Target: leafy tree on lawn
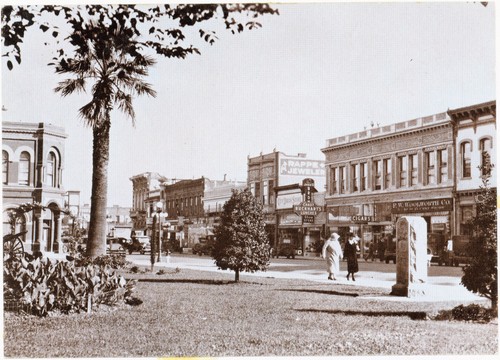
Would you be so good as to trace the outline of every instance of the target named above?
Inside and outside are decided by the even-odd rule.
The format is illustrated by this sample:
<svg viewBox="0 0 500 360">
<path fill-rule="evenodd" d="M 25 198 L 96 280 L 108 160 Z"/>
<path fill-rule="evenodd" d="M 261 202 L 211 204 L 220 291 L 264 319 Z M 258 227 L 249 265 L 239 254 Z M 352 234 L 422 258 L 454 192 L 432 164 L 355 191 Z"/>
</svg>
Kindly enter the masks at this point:
<svg viewBox="0 0 500 360">
<path fill-rule="evenodd" d="M 484 174 L 489 174 L 483 177 L 483 184 L 476 201 L 476 214 L 471 222 L 473 226 L 474 233 L 469 251 L 471 256 L 470 263 L 463 268 L 464 273 L 461 282 L 467 289 L 491 300 L 493 313 L 497 314 L 498 308 L 498 296 L 497 243 L 497 197 L 496 188 L 492 188 L 489 182 L 489 175 L 494 165 L 486 162 Z M 483 171 L 483 165 L 479 168 Z"/>
<path fill-rule="evenodd" d="M 260 27 L 256 19 L 263 14 L 275 14 L 279 12 L 266 4 L 202 4 L 172 5 L 166 4 L 152 7 L 135 5 L 27 6 L 4 6 L 1 13 L 3 53 L 8 69 L 13 70 L 14 61 L 21 65 L 21 44 L 27 30 L 36 26 L 56 39 L 59 45 L 53 63 L 56 73 L 69 76 L 54 89 L 63 96 L 79 92 L 90 93 L 92 99 L 78 111 L 85 124 L 93 130 L 93 165 L 90 220 L 87 249 L 87 255 L 94 257 L 105 254 L 107 190 L 107 173 L 109 158 L 109 145 L 112 110 L 117 108 L 134 122 L 135 116 L 132 100 L 139 95 L 156 96 L 156 92 L 144 80 L 155 61 L 153 54 L 171 58 L 184 59 L 188 54 L 201 53 L 186 36 L 197 32 L 185 31 L 194 27 L 203 41 L 213 44 L 217 38 L 215 31 L 204 29 L 204 23 L 210 20 L 222 21 L 232 33 Z M 60 40 L 61 29 L 47 20 L 61 17 L 70 26 L 69 35 Z"/>
<path fill-rule="evenodd" d="M 270 251 L 269 240 L 265 230 L 265 224 L 263 217 L 262 205 L 258 203 L 256 199 L 248 189 L 242 191 L 233 190 L 233 194 L 224 206 L 220 224 L 214 231 L 216 239 L 212 252 L 212 256 L 215 260 L 217 266 L 222 269 L 229 269 L 235 271 L 235 282 L 239 282 L 239 272 L 244 271 L 249 272 L 264 271 L 269 267 Z"/>
</svg>

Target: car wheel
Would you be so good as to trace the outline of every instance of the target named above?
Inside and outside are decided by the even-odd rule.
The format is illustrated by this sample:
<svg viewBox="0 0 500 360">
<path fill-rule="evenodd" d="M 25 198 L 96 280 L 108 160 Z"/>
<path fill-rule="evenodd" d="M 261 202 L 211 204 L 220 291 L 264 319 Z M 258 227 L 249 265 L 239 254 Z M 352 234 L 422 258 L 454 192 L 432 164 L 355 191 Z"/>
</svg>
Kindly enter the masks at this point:
<svg viewBox="0 0 500 360">
<path fill-rule="evenodd" d="M 386 265 L 387 264 L 389 263 L 389 259 L 387 257 L 385 260 Z"/>
<path fill-rule="evenodd" d="M 396 264 L 396 259 L 394 257 L 393 262 L 393 264 Z"/>
</svg>

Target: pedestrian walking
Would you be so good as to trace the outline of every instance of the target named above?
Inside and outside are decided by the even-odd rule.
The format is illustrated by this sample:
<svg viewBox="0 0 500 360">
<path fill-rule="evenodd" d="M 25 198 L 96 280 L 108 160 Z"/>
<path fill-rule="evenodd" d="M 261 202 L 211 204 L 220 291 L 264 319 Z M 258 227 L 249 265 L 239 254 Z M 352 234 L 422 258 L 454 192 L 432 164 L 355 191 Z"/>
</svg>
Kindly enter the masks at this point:
<svg viewBox="0 0 500 360">
<path fill-rule="evenodd" d="M 358 272 L 359 270 L 357 257 L 357 253 L 359 237 L 354 236 L 353 232 L 348 234 L 348 239 L 345 245 L 344 252 L 344 256 L 347 260 L 347 280 L 349 280 L 349 275 L 351 275 L 354 282 L 355 280 L 354 274 Z"/>
<path fill-rule="evenodd" d="M 375 251 L 374 247 L 375 247 L 373 242 L 374 241 L 370 242 L 369 247 L 367 261 L 370 259 L 371 259 L 372 263 L 375 257 Z"/>
<path fill-rule="evenodd" d="M 330 280 L 336 280 L 335 276 L 339 274 L 340 260 L 343 256 L 343 253 L 339 241 L 340 236 L 336 233 L 332 233 L 329 239 L 325 241 L 322 250 L 322 258 L 327 260 L 327 271 L 329 275 L 328 278 Z"/>
</svg>

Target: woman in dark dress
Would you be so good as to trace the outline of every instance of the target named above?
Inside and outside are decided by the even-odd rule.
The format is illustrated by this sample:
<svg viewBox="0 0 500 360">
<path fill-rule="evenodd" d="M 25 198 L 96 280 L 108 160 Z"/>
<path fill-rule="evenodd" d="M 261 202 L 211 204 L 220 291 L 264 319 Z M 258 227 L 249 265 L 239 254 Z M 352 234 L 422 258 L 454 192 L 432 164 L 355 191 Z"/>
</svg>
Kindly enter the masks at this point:
<svg viewBox="0 0 500 360">
<path fill-rule="evenodd" d="M 354 274 L 359 271 L 357 257 L 357 250 L 359 238 L 350 233 L 348 235 L 348 240 L 345 245 L 344 256 L 347 260 L 347 280 L 349 280 L 349 275 L 351 275 L 353 281 L 355 281 Z"/>
</svg>

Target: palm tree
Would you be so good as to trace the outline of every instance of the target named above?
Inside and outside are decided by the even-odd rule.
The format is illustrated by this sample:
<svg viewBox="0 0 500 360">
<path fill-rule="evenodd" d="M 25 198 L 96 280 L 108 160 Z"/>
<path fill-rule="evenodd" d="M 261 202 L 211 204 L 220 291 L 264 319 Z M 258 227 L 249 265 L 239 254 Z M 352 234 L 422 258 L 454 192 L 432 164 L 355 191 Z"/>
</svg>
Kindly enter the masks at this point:
<svg viewBox="0 0 500 360">
<path fill-rule="evenodd" d="M 107 27 L 90 22 L 75 30 L 70 37 L 73 44 L 78 46 L 72 58 L 59 60 L 56 66 L 56 72 L 60 74 L 71 74 L 71 77 L 59 83 L 55 90 L 65 96 L 78 92 L 85 92 L 90 87 L 92 97 L 91 101 L 79 109 L 79 113 L 85 124 L 93 130 L 93 168 L 91 200 L 90 226 L 88 236 L 87 255 L 93 257 L 105 254 L 107 191 L 107 177 L 111 122 L 110 113 L 116 107 L 134 122 L 135 114 L 132 104 L 133 97 L 145 94 L 155 97 L 156 93 L 149 84 L 142 80 L 148 75 L 148 68 L 155 63 L 153 58 L 141 54 L 136 50 L 142 45 L 134 39 L 134 35 L 131 29 L 116 25 Z"/>
</svg>

